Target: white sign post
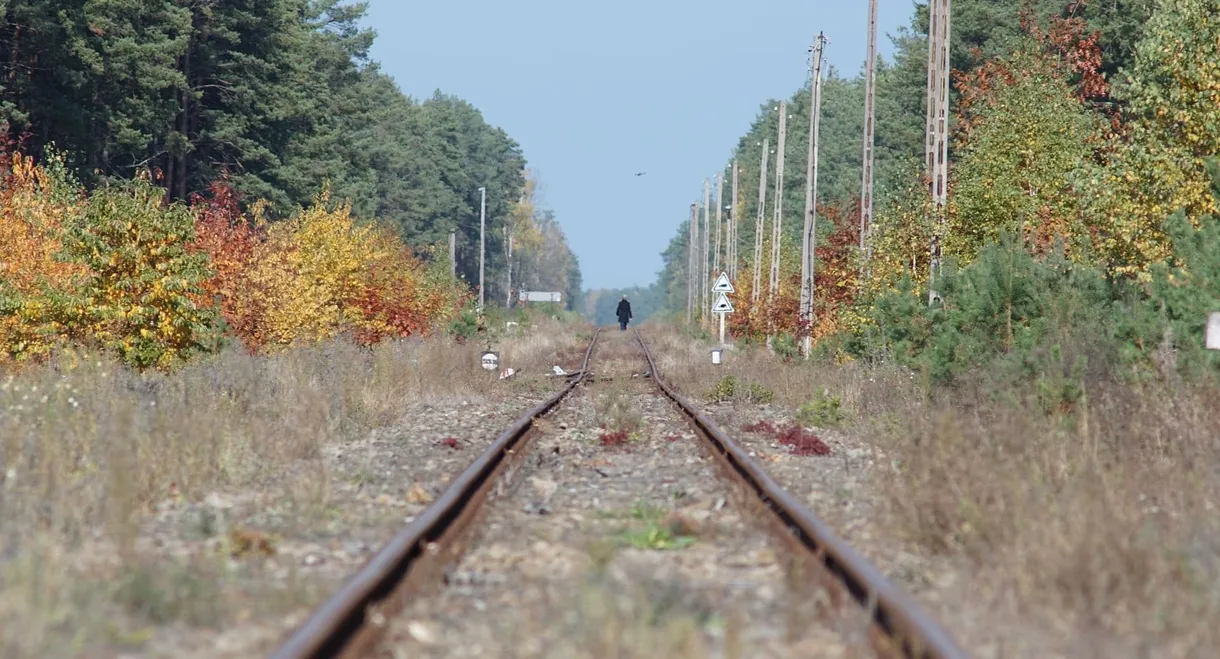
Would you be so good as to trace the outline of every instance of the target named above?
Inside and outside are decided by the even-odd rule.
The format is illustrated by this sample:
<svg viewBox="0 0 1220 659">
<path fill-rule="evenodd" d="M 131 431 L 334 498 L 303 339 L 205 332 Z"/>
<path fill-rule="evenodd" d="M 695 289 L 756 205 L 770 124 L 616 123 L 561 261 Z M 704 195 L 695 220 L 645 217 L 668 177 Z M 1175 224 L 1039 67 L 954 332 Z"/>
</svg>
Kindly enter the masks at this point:
<svg viewBox="0 0 1220 659">
<path fill-rule="evenodd" d="M 1205 344 L 1207 349 L 1212 350 L 1220 350 L 1220 312 L 1213 312 L 1209 314 L 1206 332 Z"/>
<path fill-rule="evenodd" d="M 481 357 L 481 364 L 482 368 L 488 371 L 496 371 L 499 367 L 499 357 L 498 353 L 488 350 L 483 353 Z"/>
<path fill-rule="evenodd" d="M 722 272 L 717 279 L 712 288 L 712 292 L 717 293 L 718 295 L 715 302 L 712 307 L 711 311 L 719 316 L 719 337 L 721 346 L 725 345 L 725 316 L 729 313 L 733 313 L 734 309 L 727 295 L 736 291 L 735 290 L 726 272 Z M 714 358 L 714 363 L 719 363 L 719 361 Z"/>
<path fill-rule="evenodd" d="M 556 292 L 521 291 L 520 290 L 519 297 L 520 302 L 541 302 L 560 303 L 562 300 L 562 292 Z"/>
</svg>

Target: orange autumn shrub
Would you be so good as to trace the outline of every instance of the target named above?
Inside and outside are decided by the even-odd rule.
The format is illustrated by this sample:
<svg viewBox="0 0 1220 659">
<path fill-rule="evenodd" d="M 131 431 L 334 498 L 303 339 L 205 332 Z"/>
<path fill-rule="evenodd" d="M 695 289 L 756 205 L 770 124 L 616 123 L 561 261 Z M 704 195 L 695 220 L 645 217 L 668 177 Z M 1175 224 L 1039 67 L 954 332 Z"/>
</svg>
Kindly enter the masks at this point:
<svg viewBox="0 0 1220 659">
<path fill-rule="evenodd" d="M 61 246 L 60 237 L 66 220 L 79 212 L 79 194 L 55 159 L 50 170 L 37 166 L 31 158 L 18 153 L 0 155 L 0 332 L 0 362 L 34 359 L 47 355 L 56 343 L 65 338 L 69 329 L 55 319 L 53 309 L 55 298 L 72 288 L 74 278 L 86 272 L 82 265 L 56 258 Z"/>
<path fill-rule="evenodd" d="M 222 333 L 253 351 L 276 350 L 345 333 L 368 345 L 389 337 L 426 333 L 457 312 L 468 295 L 435 266 L 425 265 L 391 230 L 355 219 L 349 203 L 333 204 L 327 192 L 290 220 L 270 224 L 262 220 L 261 201 L 244 214 L 237 195 L 222 179 L 205 195 L 195 195 L 190 206 L 165 203 L 163 191 L 146 179 L 100 188 L 87 196 L 53 156 L 44 166 L 21 154 L 0 154 L 0 366 L 45 358 L 59 346 L 84 346 L 105 350 L 133 367 L 167 369 L 220 346 Z"/>
<path fill-rule="evenodd" d="M 209 253 L 216 274 L 204 285 L 205 293 L 218 301 L 229 332 L 252 351 L 274 350 L 347 332 L 364 345 L 390 337 L 426 333 L 441 320 L 454 315 L 465 298 L 449 279 L 424 266 L 394 232 L 374 224 L 361 223 L 352 215 L 350 203 L 332 204 L 329 194 L 323 191 L 312 206 L 288 221 L 266 225 L 257 214 L 252 219 L 242 215 L 237 197 L 223 182 L 214 186 L 209 197 L 196 197 L 197 235 L 196 248 Z"/>
</svg>

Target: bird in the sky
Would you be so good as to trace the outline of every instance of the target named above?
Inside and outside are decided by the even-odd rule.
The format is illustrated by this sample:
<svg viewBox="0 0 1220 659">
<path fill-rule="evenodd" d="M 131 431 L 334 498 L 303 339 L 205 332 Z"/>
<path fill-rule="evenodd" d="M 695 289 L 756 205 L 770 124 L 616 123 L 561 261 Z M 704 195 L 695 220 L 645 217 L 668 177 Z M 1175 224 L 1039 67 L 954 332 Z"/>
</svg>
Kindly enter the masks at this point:
<svg viewBox="0 0 1220 659">
<path fill-rule="evenodd" d="M 639 172 L 635 174 L 636 177 L 640 177 L 646 174 L 646 172 Z"/>
</svg>

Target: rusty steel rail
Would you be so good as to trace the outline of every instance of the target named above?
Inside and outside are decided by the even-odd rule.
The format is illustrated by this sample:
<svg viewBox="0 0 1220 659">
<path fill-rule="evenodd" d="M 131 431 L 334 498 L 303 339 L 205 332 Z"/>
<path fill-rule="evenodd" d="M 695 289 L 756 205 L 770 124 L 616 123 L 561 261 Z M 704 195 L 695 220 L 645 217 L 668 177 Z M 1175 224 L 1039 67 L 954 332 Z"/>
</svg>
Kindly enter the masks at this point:
<svg viewBox="0 0 1220 659">
<path fill-rule="evenodd" d="M 270 655 L 271 659 L 297 659 L 340 656 L 348 653 L 353 642 L 367 625 L 371 609 L 387 601 L 406 578 L 411 568 L 429 553 L 431 544 L 444 536 L 459 519 L 470 512 L 469 508 L 477 493 L 490 486 L 500 468 L 532 427 L 536 419 L 552 410 L 585 379 L 594 347 L 600 335 L 600 327 L 595 333 L 585 353 L 581 371 L 560 390 L 521 417 L 495 439 L 492 445 L 451 482 L 443 493 L 414 520 L 394 537 L 333 595 L 327 600 Z"/>
<path fill-rule="evenodd" d="M 662 391 L 688 416 L 718 453 L 794 536 L 819 559 L 824 568 L 871 614 L 874 625 L 895 644 L 903 656 L 915 659 L 967 659 L 967 655 L 942 628 L 917 606 L 913 600 L 885 577 L 883 573 L 836 535 L 829 526 L 817 518 L 795 497 L 775 482 L 755 460 L 706 416 L 680 395 L 661 378 L 652 355 L 637 329 L 634 334 L 645 354 L 654 380 Z"/>
</svg>

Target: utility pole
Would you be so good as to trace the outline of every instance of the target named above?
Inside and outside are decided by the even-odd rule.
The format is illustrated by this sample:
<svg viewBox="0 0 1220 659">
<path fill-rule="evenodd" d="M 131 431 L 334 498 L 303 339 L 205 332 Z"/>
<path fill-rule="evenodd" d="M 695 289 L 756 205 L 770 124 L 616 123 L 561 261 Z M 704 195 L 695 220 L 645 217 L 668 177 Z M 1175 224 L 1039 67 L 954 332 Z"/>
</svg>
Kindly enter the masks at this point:
<svg viewBox="0 0 1220 659">
<path fill-rule="evenodd" d="M 449 234 L 449 256 L 451 264 L 451 279 L 456 282 L 457 278 L 456 257 L 456 230 L 451 230 Z"/>
<path fill-rule="evenodd" d="M 485 240 L 486 218 L 486 187 L 480 187 L 479 190 L 481 194 L 480 219 L 480 262 L 479 285 L 479 313 L 483 311 L 485 299 L 485 282 L 484 278 L 485 272 Z"/>
<path fill-rule="evenodd" d="M 873 211 L 875 122 L 876 66 L 876 32 L 877 0 L 869 0 L 867 47 L 865 81 L 866 85 L 863 154 L 863 164 L 860 219 L 860 245 L 862 260 L 862 282 L 868 271 L 868 264 L 871 258 L 871 228 Z"/>
<path fill-rule="evenodd" d="M 697 205 L 693 202 L 690 206 L 690 216 L 689 220 L 687 285 L 688 293 L 687 324 L 692 323 L 697 281 L 696 274 L 696 268 L 695 247 L 698 235 L 697 214 Z"/>
<path fill-rule="evenodd" d="M 799 320 L 805 331 L 802 342 L 803 355 L 808 358 L 810 353 L 812 324 L 815 320 L 814 311 L 816 239 L 817 186 L 821 97 L 821 70 L 823 49 L 826 42 L 825 34 L 819 33 L 810 49 L 812 56 L 810 67 L 811 71 L 811 96 L 810 123 L 807 156 L 807 169 L 805 203 L 805 220 L 802 238 L 801 282 Z"/>
<path fill-rule="evenodd" d="M 755 243 L 753 265 L 753 274 L 751 294 L 752 302 L 756 304 L 760 301 L 761 283 L 761 269 L 763 254 L 763 234 L 765 229 L 766 189 L 767 172 L 770 147 L 769 138 L 765 138 L 762 145 L 759 185 L 758 203 L 754 233 Z"/>
<path fill-rule="evenodd" d="M 509 230 L 507 223 L 504 227 L 504 231 L 506 247 L 507 271 L 507 281 L 506 308 L 512 307 L 512 255 L 513 237 Z"/>
<path fill-rule="evenodd" d="M 927 98 L 927 133 L 926 150 L 928 182 L 932 204 L 933 228 L 930 249 L 929 306 L 939 299 L 935 281 L 941 272 L 943 242 L 945 238 L 947 201 L 949 87 L 950 69 L 950 0 L 929 0 L 929 44 Z"/>
<path fill-rule="evenodd" d="M 716 173 L 716 201 L 717 205 L 716 216 L 716 223 L 715 250 L 713 258 L 713 269 L 712 274 L 718 276 L 722 269 L 721 260 L 723 224 L 723 211 L 724 207 L 723 192 L 723 187 L 724 179 L 723 172 Z"/>
<path fill-rule="evenodd" d="M 768 296 L 769 301 L 779 292 L 780 282 L 780 270 L 782 227 L 782 218 L 785 152 L 786 136 L 786 103 L 781 101 L 779 108 L 780 115 L 779 119 L 777 152 L 775 178 L 775 211 L 774 216 Z"/>
<path fill-rule="evenodd" d="M 727 249 L 729 274 L 733 281 L 737 281 L 738 259 L 738 242 L 737 238 L 738 224 L 738 188 L 739 168 L 736 158 L 732 163 L 733 169 L 731 192 L 731 205 L 728 220 L 728 245 Z"/>
<path fill-rule="evenodd" d="M 710 319 L 711 294 L 709 286 L 709 275 L 708 271 L 709 265 L 710 224 L 711 220 L 710 207 L 710 180 L 705 178 L 704 185 L 703 208 L 703 223 L 702 248 L 700 268 L 701 274 L 701 291 L 702 307 L 699 315 L 705 321 Z"/>
</svg>

